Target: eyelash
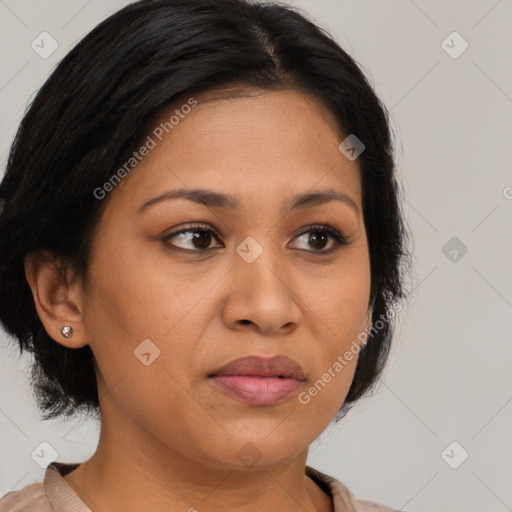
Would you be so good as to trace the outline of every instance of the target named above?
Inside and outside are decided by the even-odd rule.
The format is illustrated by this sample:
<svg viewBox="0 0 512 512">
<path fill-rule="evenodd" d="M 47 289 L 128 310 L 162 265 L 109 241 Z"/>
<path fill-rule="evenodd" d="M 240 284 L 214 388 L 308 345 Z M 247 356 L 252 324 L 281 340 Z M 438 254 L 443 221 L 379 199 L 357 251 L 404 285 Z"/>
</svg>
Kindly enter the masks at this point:
<svg viewBox="0 0 512 512">
<path fill-rule="evenodd" d="M 342 246 L 350 244 L 349 243 L 346 238 L 342 235 L 334 228 L 327 224 L 317 224 L 306 227 L 308 228 L 297 234 L 295 238 L 302 236 L 307 233 L 314 232 L 323 232 L 329 235 L 334 240 L 335 244 L 330 250 L 306 250 L 306 252 L 315 253 L 321 255 L 329 254 L 337 250 Z M 191 224 L 180 230 L 169 234 L 161 239 L 165 242 L 170 240 L 177 235 L 189 232 L 210 232 L 218 243 L 221 237 L 219 233 L 214 229 L 205 224 Z M 184 249 L 171 244 L 171 249 L 191 253 L 205 253 L 216 248 L 194 250 L 190 249 Z M 298 250 L 304 251 L 302 248 Z"/>
</svg>

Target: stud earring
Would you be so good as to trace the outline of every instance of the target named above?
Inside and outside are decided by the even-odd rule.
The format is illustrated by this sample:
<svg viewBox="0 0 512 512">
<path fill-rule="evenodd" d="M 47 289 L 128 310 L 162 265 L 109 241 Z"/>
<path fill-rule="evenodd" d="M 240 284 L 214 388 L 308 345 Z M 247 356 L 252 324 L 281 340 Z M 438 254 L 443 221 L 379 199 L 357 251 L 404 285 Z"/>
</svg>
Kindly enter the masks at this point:
<svg viewBox="0 0 512 512">
<path fill-rule="evenodd" d="M 73 330 L 71 326 L 65 326 L 61 328 L 61 333 L 65 338 L 69 338 L 72 337 L 73 333 Z"/>
</svg>

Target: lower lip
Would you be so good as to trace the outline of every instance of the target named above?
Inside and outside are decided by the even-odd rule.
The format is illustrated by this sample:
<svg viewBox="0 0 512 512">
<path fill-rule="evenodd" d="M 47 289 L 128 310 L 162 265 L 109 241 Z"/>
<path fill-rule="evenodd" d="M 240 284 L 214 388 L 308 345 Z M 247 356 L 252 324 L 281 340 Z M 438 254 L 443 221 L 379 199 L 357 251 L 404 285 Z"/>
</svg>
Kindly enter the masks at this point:
<svg viewBox="0 0 512 512">
<path fill-rule="evenodd" d="M 283 401 L 295 394 L 295 393 L 303 382 L 296 379 L 290 378 L 267 377 L 228 375 L 219 375 L 210 379 L 223 390 L 249 404 L 262 406 L 273 405 Z"/>
</svg>

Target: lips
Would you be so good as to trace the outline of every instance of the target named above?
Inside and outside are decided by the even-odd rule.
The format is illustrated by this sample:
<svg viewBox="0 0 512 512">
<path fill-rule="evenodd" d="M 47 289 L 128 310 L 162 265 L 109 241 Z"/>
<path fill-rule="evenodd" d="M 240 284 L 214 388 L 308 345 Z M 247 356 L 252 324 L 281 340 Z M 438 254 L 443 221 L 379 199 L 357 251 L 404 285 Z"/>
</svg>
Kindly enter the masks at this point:
<svg viewBox="0 0 512 512">
<path fill-rule="evenodd" d="M 271 358 L 264 358 L 256 356 L 250 356 L 236 359 L 213 371 L 209 377 L 213 377 L 223 375 L 230 375 L 264 377 L 273 377 L 290 378 L 302 381 L 305 377 L 304 371 L 300 365 L 293 360 L 286 356 L 279 355 Z"/>
<path fill-rule="evenodd" d="M 216 370 L 209 376 L 212 383 L 220 390 L 227 394 L 248 404 L 258 406 L 268 406 L 277 404 L 293 396 L 305 380 L 304 371 L 300 365 L 286 356 L 276 356 L 270 359 L 253 356 L 249 356 L 232 361 Z"/>
</svg>

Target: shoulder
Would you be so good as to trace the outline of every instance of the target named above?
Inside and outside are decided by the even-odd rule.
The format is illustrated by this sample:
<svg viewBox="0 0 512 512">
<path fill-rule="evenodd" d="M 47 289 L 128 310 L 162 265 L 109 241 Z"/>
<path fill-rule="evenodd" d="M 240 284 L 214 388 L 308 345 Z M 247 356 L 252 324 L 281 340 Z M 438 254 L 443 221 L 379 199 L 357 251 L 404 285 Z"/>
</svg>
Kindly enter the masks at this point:
<svg viewBox="0 0 512 512">
<path fill-rule="evenodd" d="M 372 501 L 358 499 L 342 482 L 333 477 L 308 466 L 306 466 L 306 475 L 313 479 L 317 484 L 332 496 L 334 507 L 334 512 L 398 512 L 397 510 L 377 503 Z"/>
<path fill-rule="evenodd" d="M 30 484 L 19 490 L 9 492 L 0 499 L 0 512 L 52 512 L 53 509 L 48 498 L 45 493 L 43 483 L 43 482 Z"/>
<path fill-rule="evenodd" d="M 90 511 L 85 505 L 66 483 L 62 476 L 76 468 L 80 463 L 64 463 L 54 462 L 46 468 L 43 481 L 27 485 L 19 490 L 9 492 L 0 499 L 0 512 L 51 512 L 67 510 L 77 510 Z"/>
</svg>

